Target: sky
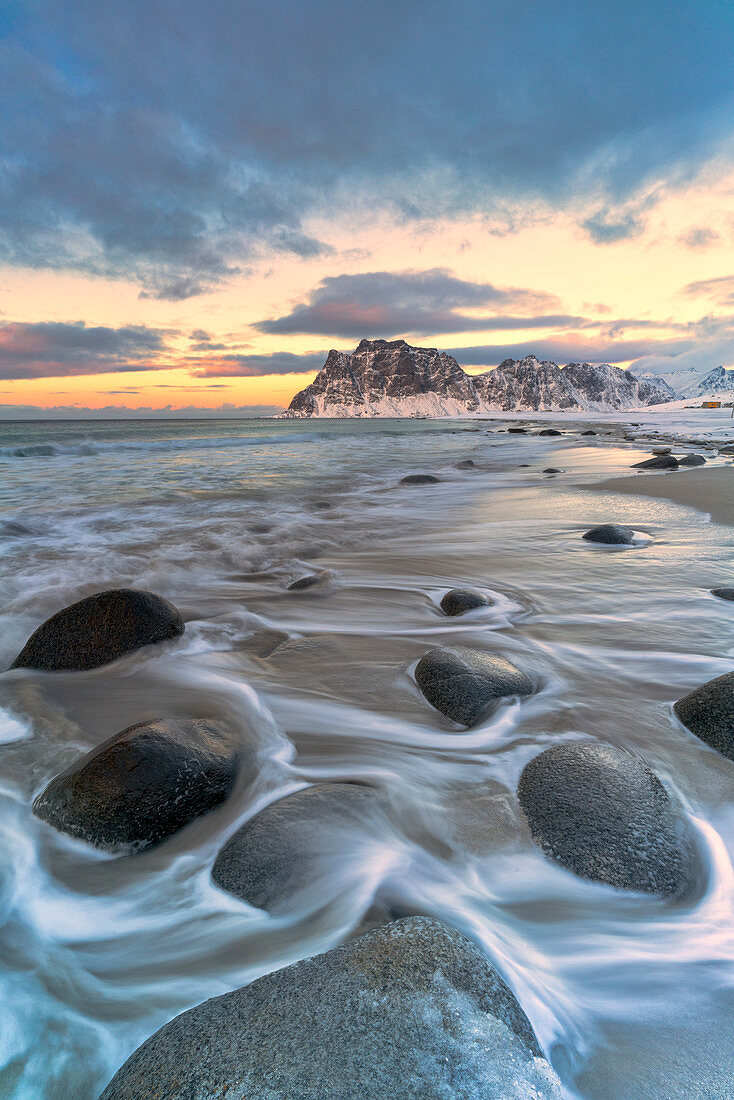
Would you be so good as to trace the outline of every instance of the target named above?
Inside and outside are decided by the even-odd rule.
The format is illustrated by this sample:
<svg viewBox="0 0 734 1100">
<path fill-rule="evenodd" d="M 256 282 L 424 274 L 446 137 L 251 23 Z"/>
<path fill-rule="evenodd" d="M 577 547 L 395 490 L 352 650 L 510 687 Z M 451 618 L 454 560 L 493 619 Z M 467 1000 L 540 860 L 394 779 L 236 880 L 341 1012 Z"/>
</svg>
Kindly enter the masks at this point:
<svg viewBox="0 0 734 1100">
<path fill-rule="evenodd" d="M 286 405 L 322 365 L 330 347 L 351 350 L 361 338 L 396 338 L 449 351 L 471 372 L 488 369 L 508 356 L 609 362 L 657 371 L 734 365 L 734 10 L 731 0 L 571 0 L 527 3 L 453 0 L 268 0 L 0 0 L 0 419 L 51 409 L 55 415 L 183 410 L 265 415 Z"/>
</svg>

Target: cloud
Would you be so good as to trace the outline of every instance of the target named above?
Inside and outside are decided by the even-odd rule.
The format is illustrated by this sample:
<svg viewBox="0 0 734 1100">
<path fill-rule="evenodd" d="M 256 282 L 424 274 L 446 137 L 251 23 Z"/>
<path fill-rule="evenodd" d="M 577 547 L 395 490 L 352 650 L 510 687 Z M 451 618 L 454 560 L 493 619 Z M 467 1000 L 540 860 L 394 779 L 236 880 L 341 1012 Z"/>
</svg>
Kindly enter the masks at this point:
<svg viewBox="0 0 734 1100">
<path fill-rule="evenodd" d="M 591 215 L 582 222 L 582 226 L 596 244 L 605 245 L 612 244 L 638 236 L 645 230 L 644 222 L 639 215 L 629 213 L 621 216 L 609 210 L 603 210 Z"/>
<path fill-rule="evenodd" d="M 56 419 L 63 418 L 100 419 L 121 418 L 128 419 L 200 417 L 220 418 L 237 417 L 247 418 L 277 415 L 284 407 L 273 405 L 246 405 L 238 406 L 228 403 L 224 403 L 216 408 L 196 406 L 175 406 L 129 408 L 123 405 L 109 405 L 102 408 L 93 408 L 76 405 L 59 405 L 50 407 L 27 404 L 0 404 L 0 419 L 28 420 L 35 419 Z"/>
<path fill-rule="evenodd" d="M 165 348 L 166 331 L 152 329 L 142 325 L 114 328 L 107 326 L 88 326 L 83 322 L 49 322 L 27 323 L 12 322 L 0 324 L 0 379 L 28 379 L 58 376 L 108 373 L 158 369 L 157 357 Z"/>
<path fill-rule="evenodd" d="M 281 352 L 266 354 L 231 354 L 198 360 L 192 358 L 187 362 L 193 376 L 201 378 L 216 377 L 251 377 L 288 374 L 299 374 L 319 370 L 323 365 L 327 355 L 327 350 L 304 354 Z"/>
<path fill-rule="evenodd" d="M 714 299 L 717 304 L 724 306 L 734 306 L 734 275 L 695 281 L 688 284 L 683 288 L 683 293 L 689 296 L 705 296 Z"/>
<path fill-rule="evenodd" d="M 646 339 L 619 341 L 609 343 L 570 336 L 560 336 L 536 341 L 526 340 L 515 343 L 456 348 L 448 350 L 462 366 L 487 368 L 495 366 L 507 358 L 519 359 L 532 353 L 540 360 L 549 360 L 561 364 L 573 361 L 587 361 L 593 363 L 623 363 L 653 354 L 659 357 L 670 357 L 692 350 L 701 345 L 696 339 Z"/>
<path fill-rule="evenodd" d="M 305 303 L 296 305 L 288 314 L 260 322 L 253 327 L 264 333 L 282 335 L 295 333 L 334 336 L 346 338 L 385 337 L 415 333 L 421 335 L 479 330 L 506 329 L 578 324 L 583 320 L 558 313 L 544 312 L 534 316 L 506 315 L 508 309 L 547 310 L 558 306 L 558 300 L 550 294 L 522 288 L 499 288 L 490 283 L 473 282 L 459 279 L 446 269 L 437 268 L 422 271 L 376 272 L 326 277 L 311 293 Z M 472 308 L 489 307 L 495 310 L 494 314 L 475 317 L 458 311 L 457 307 Z"/>
<path fill-rule="evenodd" d="M 217 289 L 244 265 L 264 255 L 309 258 L 329 252 L 329 245 L 310 236 L 309 218 L 385 212 L 403 220 L 440 220 L 473 212 L 516 229 L 538 205 L 577 211 L 595 240 L 610 242 L 637 230 L 633 220 L 613 213 L 647 190 L 679 186 L 715 154 L 731 160 L 731 65 L 734 29 L 727 6 L 710 0 L 656 0 L 602 4 L 582 0 L 524 5 L 507 0 L 467 0 L 459 14 L 442 0 L 337 5 L 335 0 L 279 0 L 266 6 L 258 0 L 177 0 L 177 4 L 132 0 L 36 0 L 16 7 L 0 46 L 3 159 L 0 183 L 0 253 L 6 262 L 38 268 L 64 268 L 135 280 L 145 295 L 178 301 Z"/>
<path fill-rule="evenodd" d="M 702 250 L 717 244 L 721 242 L 722 238 L 720 233 L 709 228 L 703 227 L 693 228 L 678 237 L 678 243 L 692 250 Z"/>
</svg>

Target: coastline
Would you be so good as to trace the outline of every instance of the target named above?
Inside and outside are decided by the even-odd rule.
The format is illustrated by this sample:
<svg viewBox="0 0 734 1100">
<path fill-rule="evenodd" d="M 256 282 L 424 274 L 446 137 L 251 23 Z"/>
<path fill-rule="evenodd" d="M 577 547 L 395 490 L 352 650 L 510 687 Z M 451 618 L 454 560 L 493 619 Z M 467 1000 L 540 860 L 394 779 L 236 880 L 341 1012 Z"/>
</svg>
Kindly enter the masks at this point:
<svg viewBox="0 0 734 1100">
<path fill-rule="evenodd" d="M 606 480 L 585 487 L 598 491 L 614 492 L 663 499 L 709 514 L 712 522 L 734 526 L 734 470 L 728 467 L 700 468 L 687 471 L 674 471 L 662 474 L 639 474 Z"/>
</svg>

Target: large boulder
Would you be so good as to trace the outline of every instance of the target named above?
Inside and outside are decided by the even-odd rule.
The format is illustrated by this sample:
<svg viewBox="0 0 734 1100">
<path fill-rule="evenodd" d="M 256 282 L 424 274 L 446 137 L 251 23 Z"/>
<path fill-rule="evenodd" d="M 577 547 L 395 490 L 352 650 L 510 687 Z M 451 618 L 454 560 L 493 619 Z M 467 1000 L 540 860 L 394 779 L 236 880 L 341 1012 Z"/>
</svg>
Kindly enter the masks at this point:
<svg viewBox="0 0 734 1100">
<path fill-rule="evenodd" d="M 455 616 L 479 607 L 491 606 L 494 601 L 483 593 L 470 589 L 452 589 L 443 596 L 439 605 L 446 615 Z"/>
<path fill-rule="evenodd" d="M 415 474 L 411 475 L 407 475 L 400 479 L 400 484 L 405 485 L 423 485 L 439 483 L 441 479 L 435 475 L 427 474 Z"/>
<path fill-rule="evenodd" d="M 618 524 L 605 524 L 592 528 L 581 537 L 585 540 L 610 545 L 627 545 L 632 544 L 634 537 L 634 533 L 633 529 L 627 526 Z"/>
<path fill-rule="evenodd" d="M 551 428 L 541 430 L 536 434 L 539 436 L 561 436 L 563 433 L 559 430 Z"/>
<path fill-rule="evenodd" d="M 179 612 L 170 602 L 155 594 L 146 591 L 129 589 L 114 589 L 97 593 L 67 607 L 50 617 L 32 635 L 11 667 L 26 667 L 51 671 L 88 670 L 110 662 L 144 646 L 173 638 L 183 633 L 184 623 Z"/>
<path fill-rule="evenodd" d="M 718 752 L 734 761 L 734 672 L 729 672 L 705 683 L 674 703 L 674 710 L 678 718 L 692 733 Z"/>
<path fill-rule="evenodd" d="M 321 1100 L 388 1100 L 477 1100 L 531 1096 L 538 1100 L 561 1100 L 562 1086 L 543 1056 L 530 1022 L 510 989 L 474 943 L 435 919 L 410 917 L 380 927 L 341 946 L 258 979 L 250 985 L 201 1004 L 165 1025 L 130 1057 L 103 1092 L 100 1100 L 209 1100 L 226 1095 L 227 1100 Z"/>
<path fill-rule="evenodd" d="M 213 867 L 212 878 L 218 886 L 257 907 L 272 910 L 288 902 L 300 889 L 313 881 L 318 859 L 328 854 L 330 845 L 343 843 L 345 831 L 359 826 L 383 803 L 384 795 L 374 788 L 352 783 L 323 783 L 291 794 L 271 804 L 242 826 L 221 849 Z"/>
<path fill-rule="evenodd" d="M 734 601 L 734 587 L 719 587 L 717 588 L 711 589 L 711 593 L 718 598 L 728 601 Z"/>
<path fill-rule="evenodd" d="M 234 784 L 241 757 L 224 728 L 213 721 L 188 718 L 172 718 L 135 724 L 104 742 L 50 782 L 33 804 L 34 813 L 57 829 L 100 848 L 117 853 L 133 854 L 160 842 L 194 819 L 213 809 L 227 798 Z"/>
<path fill-rule="evenodd" d="M 679 465 L 678 460 L 673 456 L 669 454 L 655 456 L 646 460 L 633 464 L 631 468 L 644 469 L 666 470 L 671 469 L 677 469 Z"/>
<path fill-rule="evenodd" d="M 468 727 L 475 725 L 502 697 L 530 695 L 537 688 L 534 679 L 501 656 L 463 647 L 434 648 L 421 658 L 415 670 L 415 677 L 421 691 L 430 704 L 453 721 Z"/>
<path fill-rule="evenodd" d="M 688 454 L 679 460 L 679 466 L 690 467 L 697 467 L 705 464 L 706 460 L 704 456 L 696 454 Z"/>
<path fill-rule="evenodd" d="M 660 781 L 644 762 L 624 750 L 596 743 L 572 743 L 553 746 L 530 761 L 522 772 L 517 794 L 535 840 L 547 855 L 581 877 L 620 888 L 668 896 L 680 896 L 689 889 L 696 877 L 696 859 L 690 831 L 681 811 L 675 807 Z"/>
</svg>

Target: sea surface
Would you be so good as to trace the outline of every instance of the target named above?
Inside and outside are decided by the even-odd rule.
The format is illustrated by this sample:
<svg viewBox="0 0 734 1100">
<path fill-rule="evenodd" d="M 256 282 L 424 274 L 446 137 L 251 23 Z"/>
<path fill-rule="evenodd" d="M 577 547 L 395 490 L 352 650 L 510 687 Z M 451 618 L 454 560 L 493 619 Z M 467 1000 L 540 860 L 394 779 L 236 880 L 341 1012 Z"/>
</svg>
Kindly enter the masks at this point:
<svg viewBox="0 0 734 1100">
<path fill-rule="evenodd" d="M 688 690 L 733 667 L 734 605 L 711 597 L 710 587 L 734 584 L 734 532 L 692 509 L 656 500 L 591 491 L 593 482 L 625 472 L 649 450 L 623 438 L 622 424 L 597 425 L 598 437 L 582 437 L 576 422 L 560 438 L 508 435 L 501 421 L 116 421 L 2 422 L 0 429 L 0 669 L 5 670 L 39 622 L 76 599 L 114 585 L 148 588 L 174 601 L 187 622 L 184 636 L 88 673 L 46 674 L 21 670 L 0 672 L 0 1095 L 8 1100 L 92 1100 L 134 1047 L 185 1008 L 343 941 L 376 902 L 387 911 L 438 915 L 479 941 L 516 993 L 570 1097 L 592 1100 L 705 1099 L 734 1096 L 734 766 L 687 733 L 673 716 L 672 703 Z M 687 809 L 702 851 L 702 880 L 694 898 L 670 902 L 586 882 L 547 860 L 528 836 L 514 794 L 523 765 L 550 744 L 589 738 L 625 748 L 644 758 Z M 32 816 L 30 803 L 51 777 L 106 738 L 136 721 L 180 714 L 221 716 L 261 753 L 255 783 L 154 850 L 129 858 L 113 858 L 56 832 Z M 309 883 L 276 918 L 213 887 L 209 871 L 219 847 L 238 826 L 274 799 L 315 781 L 352 779 L 376 784 L 388 794 L 391 814 L 340 836 L 326 836 Z M 431 708 L 411 677 L 416 662 L 432 645 L 461 643 L 504 655 L 541 678 L 543 689 L 466 732 Z M 449 620 L 437 606 L 444 592 L 455 586 L 475 586 L 493 597 L 495 605 Z M 641 536 L 632 548 L 597 547 L 580 539 L 591 524 L 629 523 Z M 253 655 L 247 638 L 263 627 L 284 631 L 290 639 L 266 659 Z M 408 473 L 435 473 L 439 485 L 401 486 Z M 302 592 L 287 591 L 289 583 L 317 571 L 321 584 Z"/>
</svg>

